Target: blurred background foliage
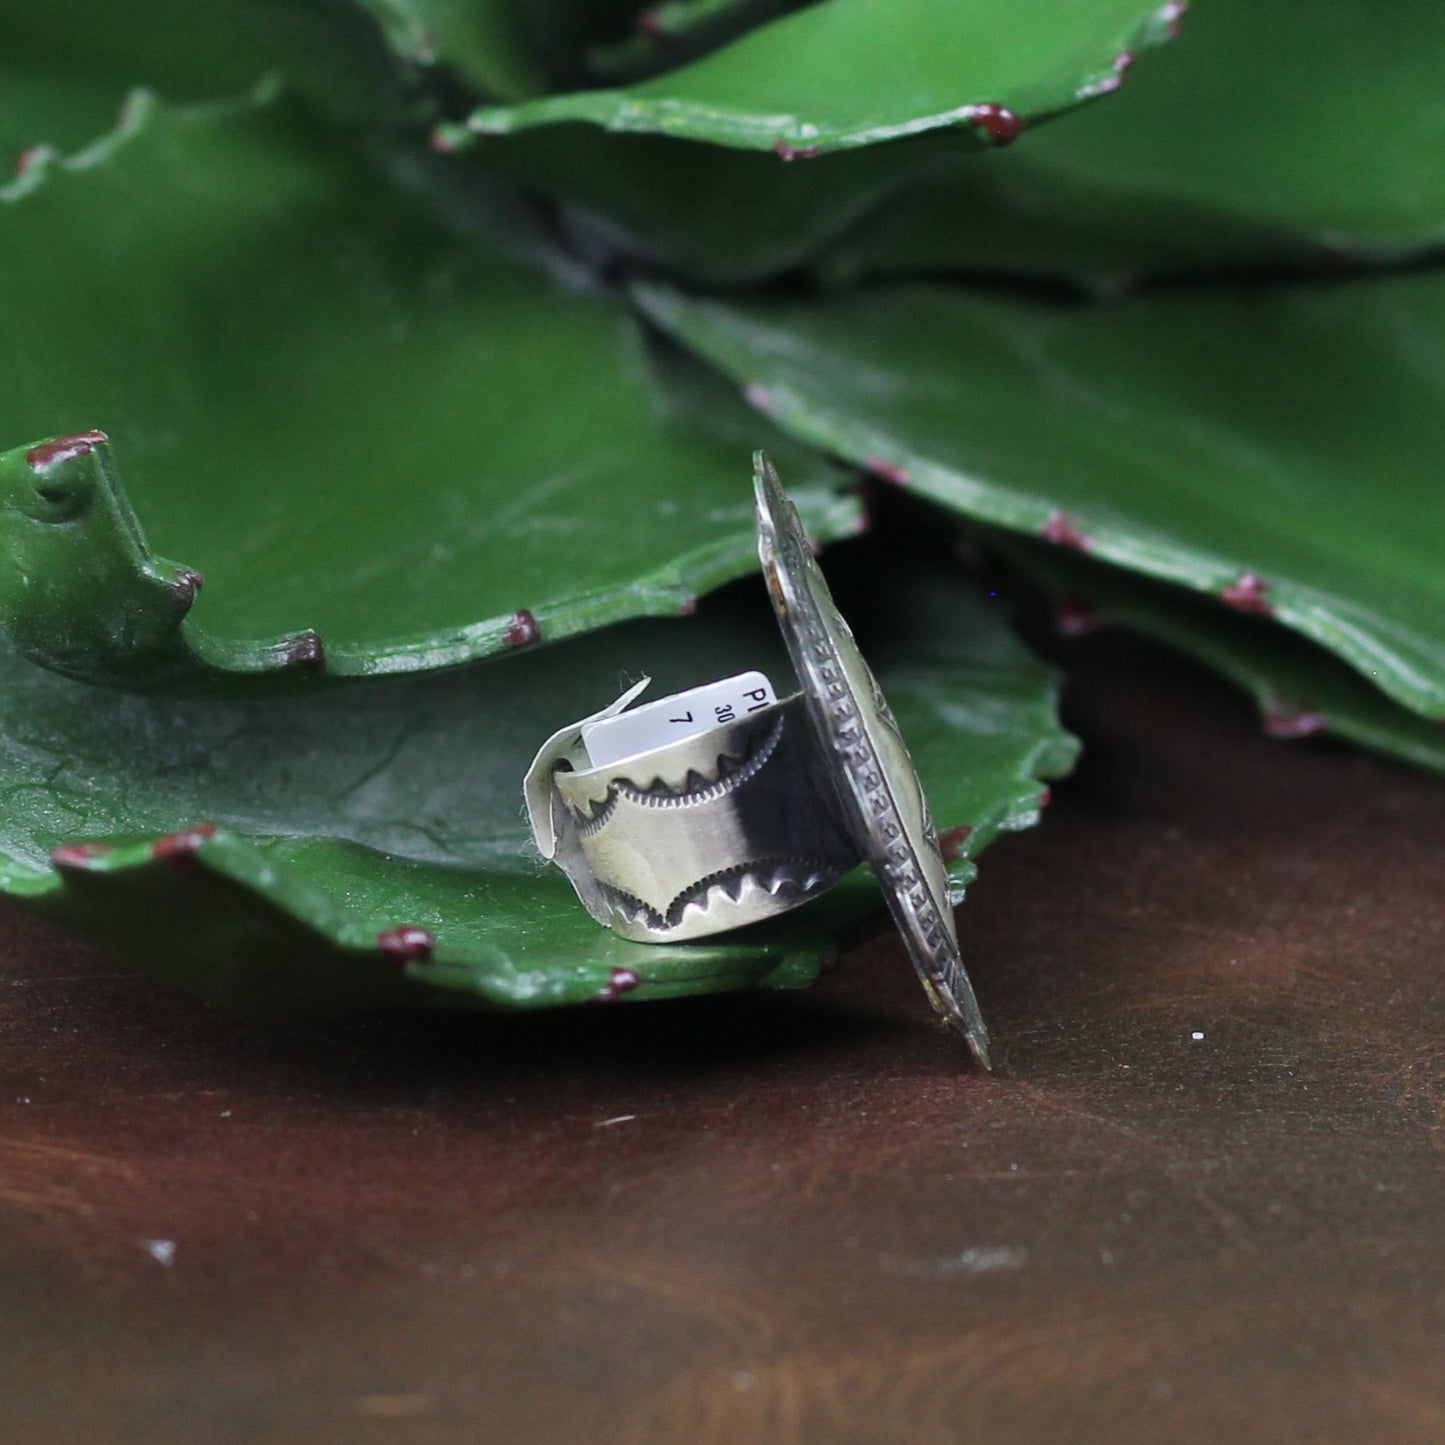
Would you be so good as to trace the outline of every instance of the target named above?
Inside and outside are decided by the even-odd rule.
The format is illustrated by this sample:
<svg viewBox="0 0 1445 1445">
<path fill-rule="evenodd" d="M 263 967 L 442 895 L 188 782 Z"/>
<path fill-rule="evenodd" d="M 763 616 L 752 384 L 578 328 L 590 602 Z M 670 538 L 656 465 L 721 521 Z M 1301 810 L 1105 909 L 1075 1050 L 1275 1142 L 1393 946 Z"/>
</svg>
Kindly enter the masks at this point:
<svg viewBox="0 0 1445 1445">
<path fill-rule="evenodd" d="M 0 887 L 196 992 L 253 1008 L 428 1003 L 513 1007 L 805 983 L 878 912 L 863 878 L 777 924 L 703 946 L 646 949 L 601 933 L 537 861 L 521 826 L 519 781 L 531 747 L 644 673 L 683 686 L 778 652 L 754 572 L 748 454 L 772 451 L 912 742 L 962 888 L 997 833 L 1030 824 L 1075 747 L 1058 722 L 1057 678 L 1015 635 L 1003 595 L 1049 599 L 1067 632 L 1111 620 L 1163 638 L 1251 690 L 1274 737 L 1328 733 L 1440 772 L 1445 711 L 1445 269 L 1445 11 L 1415 0 L 1382 9 L 1359 0 L 1172 0 L 665 0 L 224 0 L 217 4 L 0 1 L 0 137 L 14 172 L 0 187 L 0 731 Z"/>
</svg>

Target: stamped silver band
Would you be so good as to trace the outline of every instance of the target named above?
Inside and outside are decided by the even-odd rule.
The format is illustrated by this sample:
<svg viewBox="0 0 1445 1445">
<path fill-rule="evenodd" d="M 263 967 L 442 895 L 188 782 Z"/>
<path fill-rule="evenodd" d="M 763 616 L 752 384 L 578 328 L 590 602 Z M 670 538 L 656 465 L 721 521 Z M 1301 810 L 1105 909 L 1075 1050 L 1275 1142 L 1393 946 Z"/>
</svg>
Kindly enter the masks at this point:
<svg viewBox="0 0 1445 1445">
<path fill-rule="evenodd" d="M 589 767 L 580 748 L 581 722 L 562 732 L 532 767 L 547 777 L 545 829 L 533 828 L 551 858 L 566 872 L 591 916 L 625 937 L 646 943 L 694 939 L 774 916 L 824 892 L 864 859 L 844 813 L 800 693 L 744 719 L 603 767 Z"/>
</svg>

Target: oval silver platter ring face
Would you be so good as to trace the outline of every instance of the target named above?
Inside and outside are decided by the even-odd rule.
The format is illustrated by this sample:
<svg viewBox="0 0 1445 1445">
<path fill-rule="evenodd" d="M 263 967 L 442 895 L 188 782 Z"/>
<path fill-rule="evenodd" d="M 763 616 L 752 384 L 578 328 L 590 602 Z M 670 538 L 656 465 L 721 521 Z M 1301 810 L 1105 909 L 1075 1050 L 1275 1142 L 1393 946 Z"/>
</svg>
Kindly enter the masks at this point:
<svg viewBox="0 0 1445 1445">
<path fill-rule="evenodd" d="M 987 1030 L 960 955 L 951 909 L 946 868 L 918 775 L 886 702 L 822 576 L 795 508 L 786 498 L 770 459 L 760 451 L 754 456 L 759 553 L 771 600 L 822 744 L 837 763 L 837 788 L 857 830 L 857 839 L 879 878 L 890 910 L 931 1001 L 984 1067 L 990 1067 Z"/>
</svg>

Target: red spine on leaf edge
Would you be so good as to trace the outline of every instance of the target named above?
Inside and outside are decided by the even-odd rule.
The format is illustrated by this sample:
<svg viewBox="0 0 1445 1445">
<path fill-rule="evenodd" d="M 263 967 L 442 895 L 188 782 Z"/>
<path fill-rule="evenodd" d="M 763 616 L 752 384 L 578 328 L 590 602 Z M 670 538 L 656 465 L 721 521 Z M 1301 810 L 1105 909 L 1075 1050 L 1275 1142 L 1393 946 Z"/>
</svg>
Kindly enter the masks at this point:
<svg viewBox="0 0 1445 1445">
<path fill-rule="evenodd" d="M 204 842 L 215 836 L 218 830 L 214 823 L 203 823 L 190 828 L 176 831 L 156 839 L 151 846 L 152 857 L 178 867 L 188 866 Z"/>
<path fill-rule="evenodd" d="M 596 996 L 598 1002 L 611 1002 L 639 987 L 641 980 L 633 970 L 622 968 L 614 968 L 611 972 L 610 980 L 599 992 Z"/>
<path fill-rule="evenodd" d="M 381 932 L 377 938 L 377 948 L 395 967 L 400 968 L 411 962 L 429 962 L 435 949 L 435 936 L 427 929 L 417 926 L 402 926 Z"/>
</svg>

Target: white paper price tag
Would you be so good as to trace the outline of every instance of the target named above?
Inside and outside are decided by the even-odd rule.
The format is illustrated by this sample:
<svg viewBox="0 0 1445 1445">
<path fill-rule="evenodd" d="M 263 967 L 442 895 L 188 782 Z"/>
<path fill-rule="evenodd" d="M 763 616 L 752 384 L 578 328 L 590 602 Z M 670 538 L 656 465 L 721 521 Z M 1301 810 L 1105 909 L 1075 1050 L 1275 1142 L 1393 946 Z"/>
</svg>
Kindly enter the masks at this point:
<svg viewBox="0 0 1445 1445">
<path fill-rule="evenodd" d="M 593 767 L 613 763 L 711 730 L 766 707 L 777 701 L 773 687 L 765 675 L 752 671 L 694 688 L 620 714 L 584 725 L 582 732 L 583 743 Z"/>
</svg>

